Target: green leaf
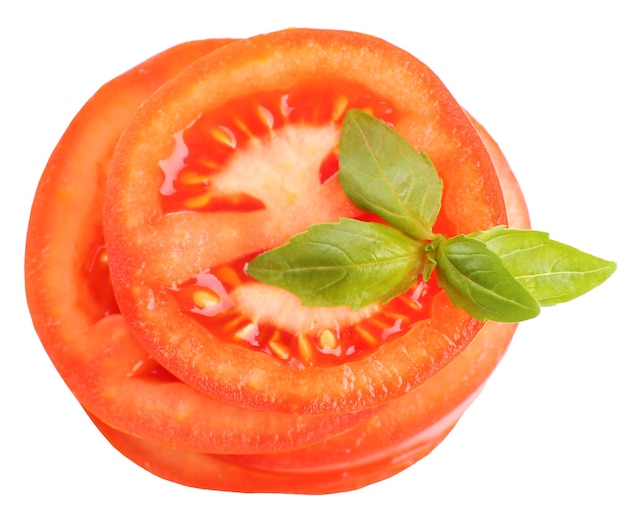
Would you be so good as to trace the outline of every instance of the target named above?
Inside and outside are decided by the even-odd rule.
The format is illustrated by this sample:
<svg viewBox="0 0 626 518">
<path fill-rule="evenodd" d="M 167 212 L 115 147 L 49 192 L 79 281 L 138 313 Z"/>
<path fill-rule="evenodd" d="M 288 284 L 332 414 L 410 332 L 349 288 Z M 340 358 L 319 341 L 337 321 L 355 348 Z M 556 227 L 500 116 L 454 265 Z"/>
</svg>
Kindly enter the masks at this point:
<svg viewBox="0 0 626 518">
<path fill-rule="evenodd" d="M 479 320 L 492 320 L 504 322 L 518 322 L 532 318 L 539 314 L 540 309 L 538 304 L 530 293 L 511 275 L 497 255 L 487 248 L 486 244 L 480 240 L 461 235 L 447 240 L 441 237 L 433 245 L 436 251 L 438 282 L 455 305 L 462 308 Z"/>
<path fill-rule="evenodd" d="M 306 231 L 292 237 L 288 243 L 258 256 L 248 264 L 247 271 L 254 278 L 265 283 L 283 288 L 301 297 L 303 305 L 316 306 L 338 306 L 347 305 L 357 309 L 376 302 L 385 302 L 407 290 L 416 280 L 421 271 L 424 246 L 396 229 L 385 225 L 344 218 L 338 223 L 326 223 L 313 225 Z"/>
<path fill-rule="evenodd" d="M 339 147 L 339 181 L 345 193 L 355 205 L 363 210 L 376 214 L 396 228 L 419 240 L 433 238 L 432 229 L 441 208 L 442 182 L 428 156 L 416 150 L 404 139 L 384 123 L 363 111 L 353 109 L 348 112 L 343 123 Z"/>
<path fill-rule="evenodd" d="M 551 239 L 548 233 L 531 230 L 520 230 L 497 227 L 490 230 L 477 233 L 471 236 L 484 242 L 486 246 L 501 258 L 504 265 L 511 273 L 535 298 L 543 306 L 549 306 L 572 300 L 603 283 L 616 269 L 616 263 L 602 259 Z"/>
</svg>

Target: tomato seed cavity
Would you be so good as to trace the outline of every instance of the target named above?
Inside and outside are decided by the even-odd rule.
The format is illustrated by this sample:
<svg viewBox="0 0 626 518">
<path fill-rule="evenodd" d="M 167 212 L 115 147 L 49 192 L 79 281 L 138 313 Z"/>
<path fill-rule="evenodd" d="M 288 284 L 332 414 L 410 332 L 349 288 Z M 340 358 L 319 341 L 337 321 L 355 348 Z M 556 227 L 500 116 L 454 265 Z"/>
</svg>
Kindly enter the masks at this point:
<svg viewBox="0 0 626 518">
<path fill-rule="evenodd" d="M 220 192 L 212 184 L 212 178 L 221 172 L 237 151 L 256 139 L 261 141 L 287 125 L 300 124 L 312 126 L 339 125 L 348 109 L 357 108 L 367 111 L 390 124 L 395 122 L 396 112 L 389 103 L 364 90 L 362 86 L 344 83 L 328 85 L 312 81 L 307 81 L 287 92 L 275 91 L 256 94 L 252 97 L 234 100 L 214 111 L 202 115 L 186 129 L 174 135 L 175 144 L 171 155 L 159 162 L 164 178 L 160 189 L 163 212 L 167 213 L 192 210 L 202 212 L 220 211 L 249 212 L 264 209 L 264 204 L 251 193 L 235 192 Z M 337 150 L 333 150 L 320 165 L 320 183 L 324 183 L 338 171 Z"/>
<path fill-rule="evenodd" d="M 231 295 L 236 288 L 259 283 L 246 274 L 245 266 L 250 257 L 244 257 L 227 265 L 214 267 L 215 274 L 203 272 L 172 290 L 181 308 L 200 323 L 221 342 L 241 345 L 268 354 L 297 368 L 340 364 L 371 353 L 389 341 L 408 331 L 415 323 L 428 317 L 432 298 L 439 290 L 434 282 L 427 284 L 420 282 L 404 294 L 381 306 L 371 317 L 336 328 L 286 330 L 273 323 L 256 321 L 242 312 L 240 307 L 233 303 Z"/>
</svg>

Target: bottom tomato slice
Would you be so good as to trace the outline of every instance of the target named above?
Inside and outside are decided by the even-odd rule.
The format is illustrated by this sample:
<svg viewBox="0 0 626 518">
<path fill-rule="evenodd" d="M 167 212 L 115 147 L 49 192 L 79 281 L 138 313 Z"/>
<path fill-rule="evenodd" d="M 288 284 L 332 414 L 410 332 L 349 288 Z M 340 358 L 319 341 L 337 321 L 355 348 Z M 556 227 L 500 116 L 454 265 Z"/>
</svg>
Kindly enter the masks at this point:
<svg viewBox="0 0 626 518">
<path fill-rule="evenodd" d="M 325 439 L 322 443 L 289 452 L 265 455 L 231 456 L 204 454 L 169 448 L 161 444 L 140 439 L 113 429 L 92 417 L 96 425 L 115 448 L 132 461 L 159 477 L 181 484 L 197 488 L 241 492 L 258 492 L 322 494 L 354 490 L 390 477 L 411 466 L 428 454 L 446 437 L 468 406 L 478 394 L 484 381 L 503 354 L 515 330 L 515 325 L 489 322 L 466 349 L 450 364 L 415 391 L 387 405 L 374 416 L 346 433 Z M 468 382 L 462 379 L 468 373 L 472 376 Z"/>
<path fill-rule="evenodd" d="M 143 468 L 165 479 L 193 487 L 242 492 L 273 492 L 319 494 L 353 490 L 389 477 L 409 467 L 433 450 L 446 436 L 480 391 L 506 351 L 517 325 L 488 321 L 462 353 L 443 369 L 414 391 L 380 408 L 362 423 L 344 433 L 326 438 L 320 443 L 283 453 L 255 455 L 209 455 L 174 449 L 118 432 L 93 418 L 95 423 L 115 448 Z M 529 228 L 529 217 L 520 188 L 497 144 L 471 116 L 496 166 L 506 200 L 510 226 L 518 228 Z"/>
<path fill-rule="evenodd" d="M 26 287 L 28 302 L 35 327 L 50 358 L 73 394 L 89 412 L 116 429 L 173 447 L 222 453 L 251 453 L 283 450 L 311 443 L 350 427 L 367 415 L 341 414 L 318 416 L 268 413 L 238 408 L 200 393 L 182 383 L 154 361 L 132 336 L 118 309 L 111 286 L 102 227 L 103 188 L 113 150 L 119 137 L 138 106 L 161 85 L 192 61 L 231 40 L 208 40 L 183 44 L 157 55 L 102 87 L 86 104 L 72 122 L 56 148 L 43 174 L 33 205 L 26 246 Z"/>
</svg>

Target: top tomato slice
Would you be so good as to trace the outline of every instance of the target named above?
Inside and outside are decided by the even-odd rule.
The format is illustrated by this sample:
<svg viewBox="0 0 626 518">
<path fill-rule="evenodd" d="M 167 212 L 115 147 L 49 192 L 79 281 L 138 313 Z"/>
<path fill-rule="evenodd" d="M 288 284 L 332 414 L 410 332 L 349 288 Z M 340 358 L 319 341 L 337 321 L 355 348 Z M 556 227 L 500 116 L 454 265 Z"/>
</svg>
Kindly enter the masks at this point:
<svg viewBox="0 0 626 518">
<path fill-rule="evenodd" d="M 233 43 L 194 62 L 142 105 L 118 145 L 107 184 L 105 204 L 105 230 L 113 283 L 120 309 L 136 337 L 157 361 L 191 386 L 223 401 L 259 409 L 320 414 L 356 411 L 394 399 L 424 382 L 462 351 L 482 325 L 452 304 L 435 286 L 416 286 L 403 303 L 419 307 L 418 313 L 375 306 L 353 314 L 345 308 L 304 308 L 284 291 L 250 281 L 243 270 L 246 258 L 282 243 L 314 222 L 333 221 L 342 216 L 367 217 L 348 201 L 331 172 L 341 118 L 348 106 L 360 106 L 387 120 L 418 149 L 429 154 L 444 182 L 443 208 L 435 230 L 454 235 L 507 223 L 502 195 L 491 160 L 470 120 L 432 71 L 411 55 L 377 38 L 350 32 L 290 29 Z M 407 319 L 411 322 L 396 333 L 395 324 Z"/>
</svg>

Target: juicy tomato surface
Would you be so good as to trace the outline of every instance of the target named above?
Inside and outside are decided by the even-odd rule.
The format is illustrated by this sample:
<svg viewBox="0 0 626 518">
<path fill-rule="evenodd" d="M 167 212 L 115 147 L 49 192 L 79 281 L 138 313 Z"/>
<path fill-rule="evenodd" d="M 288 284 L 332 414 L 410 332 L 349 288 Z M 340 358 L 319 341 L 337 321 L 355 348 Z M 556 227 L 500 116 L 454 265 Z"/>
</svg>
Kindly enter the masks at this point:
<svg viewBox="0 0 626 518">
<path fill-rule="evenodd" d="M 419 283 L 397 299 L 353 312 L 346 308 L 304 308 L 287 292 L 253 281 L 245 272 L 245 262 L 260 252 L 280 244 L 310 224 L 346 216 L 371 219 L 348 200 L 337 182 L 337 141 L 342 117 L 349 108 L 364 109 L 398 129 L 415 147 L 428 153 L 444 180 L 444 205 L 435 230 L 455 234 L 506 223 L 523 228 L 530 226 L 522 194 L 499 148 L 480 124 L 463 111 L 434 74 L 415 58 L 379 39 L 349 32 L 294 29 L 242 40 L 207 40 L 179 45 L 152 58 L 103 86 L 75 117 L 50 158 L 34 199 L 27 239 L 25 272 L 27 296 L 35 328 L 56 368 L 99 429 L 121 453 L 158 476 L 193 487 L 246 492 L 325 493 L 350 490 L 387 478 L 416 462 L 441 442 L 480 390 L 507 347 L 516 326 L 489 322 L 485 326 L 453 306 L 435 282 Z"/>
<path fill-rule="evenodd" d="M 108 179 L 105 206 L 105 231 L 114 287 L 122 313 L 141 343 L 159 363 L 197 390 L 231 403 L 264 410 L 317 414 L 358 411 L 395 399 L 421 384 L 461 352 L 482 325 L 454 306 L 434 285 L 419 286 L 388 308 L 375 305 L 354 313 L 345 308 L 306 308 L 284 291 L 252 281 L 244 272 L 246 258 L 280 244 L 312 223 L 337 220 L 340 216 L 365 217 L 347 199 L 334 176 L 327 173 L 343 114 L 351 105 L 367 109 L 393 124 L 415 147 L 429 154 L 444 182 L 444 201 L 437 231 L 454 234 L 507 223 L 500 186 L 485 147 L 465 113 L 433 72 L 411 55 L 371 36 L 339 31 L 288 30 L 230 43 L 194 62 L 143 104 L 120 140 Z"/>
</svg>

